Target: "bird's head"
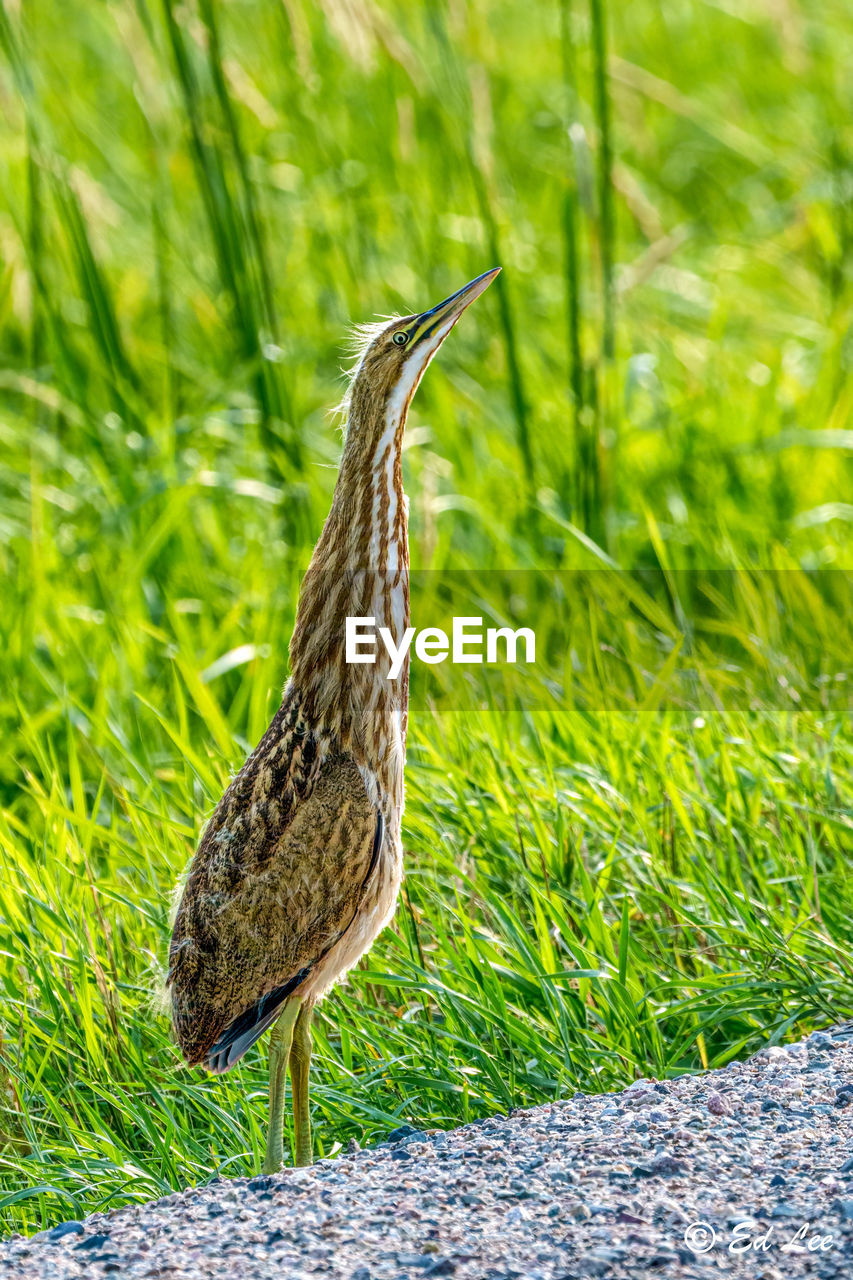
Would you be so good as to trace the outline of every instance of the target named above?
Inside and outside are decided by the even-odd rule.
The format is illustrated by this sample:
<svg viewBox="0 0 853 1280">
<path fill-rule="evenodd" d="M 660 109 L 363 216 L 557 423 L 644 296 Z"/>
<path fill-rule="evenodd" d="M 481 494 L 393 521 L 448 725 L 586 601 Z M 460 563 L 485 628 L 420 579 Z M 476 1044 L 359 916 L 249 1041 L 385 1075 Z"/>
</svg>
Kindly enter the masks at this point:
<svg viewBox="0 0 853 1280">
<path fill-rule="evenodd" d="M 359 357 L 346 403 L 351 415 L 355 411 L 358 416 L 377 417 L 376 409 L 385 409 L 384 418 L 393 413 L 399 423 L 404 422 L 408 405 L 427 366 L 464 311 L 492 283 L 501 268 L 494 268 L 479 276 L 440 303 L 426 311 L 364 327 L 357 331 Z"/>
</svg>

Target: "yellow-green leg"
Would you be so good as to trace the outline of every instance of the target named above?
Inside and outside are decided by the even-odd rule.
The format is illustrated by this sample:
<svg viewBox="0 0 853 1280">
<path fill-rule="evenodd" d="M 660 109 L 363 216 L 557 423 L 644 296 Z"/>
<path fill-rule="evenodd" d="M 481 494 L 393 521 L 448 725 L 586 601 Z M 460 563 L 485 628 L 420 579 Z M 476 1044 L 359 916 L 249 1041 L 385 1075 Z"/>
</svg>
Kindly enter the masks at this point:
<svg viewBox="0 0 853 1280">
<path fill-rule="evenodd" d="M 279 1172 L 283 1163 L 283 1125 L 287 1066 L 294 1034 L 294 1027 L 300 1007 L 298 1000 L 291 1000 L 286 1004 L 282 1013 L 272 1028 L 269 1051 L 269 1123 L 266 1152 L 262 1172 L 266 1174 Z"/>
<path fill-rule="evenodd" d="M 312 1009 L 303 1004 L 294 1028 L 289 1058 L 295 1135 L 294 1165 L 307 1167 L 313 1163 L 313 1156 L 309 1102 L 309 1073 L 312 1044 L 311 1027 Z"/>
</svg>

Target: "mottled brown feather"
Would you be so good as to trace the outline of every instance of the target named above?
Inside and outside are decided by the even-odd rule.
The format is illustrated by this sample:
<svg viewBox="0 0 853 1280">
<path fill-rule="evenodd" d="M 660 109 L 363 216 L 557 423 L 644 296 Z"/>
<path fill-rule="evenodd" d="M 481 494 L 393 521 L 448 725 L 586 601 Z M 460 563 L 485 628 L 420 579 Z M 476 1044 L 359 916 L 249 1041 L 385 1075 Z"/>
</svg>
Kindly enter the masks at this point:
<svg viewBox="0 0 853 1280">
<path fill-rule="evenodd" d="M 264 994 L 317 962 L 345 931 L 358 912 L 371 859 L 378 814 L 367 794 L 364 779 L 351 755 L 334 751 L 319 765 L 316 738 L 300 717 L 296 691 L 284 702 L 264 738 L 221 799 L 196 854 L 175 923 L 170 958 L 174 1029 L 187 1062 L 200 1062 L 223 1029 Z"/>
</svg>

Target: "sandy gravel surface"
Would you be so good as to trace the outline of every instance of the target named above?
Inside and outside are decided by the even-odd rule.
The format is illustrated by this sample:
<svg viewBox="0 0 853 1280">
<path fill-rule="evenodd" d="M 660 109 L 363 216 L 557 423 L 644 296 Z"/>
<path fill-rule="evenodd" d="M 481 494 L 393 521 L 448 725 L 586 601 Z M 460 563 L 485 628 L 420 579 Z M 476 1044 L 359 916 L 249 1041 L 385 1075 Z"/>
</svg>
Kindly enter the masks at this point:
<svg viewBox="0 0 853 1280">
<path fill-rule="evenodd" d="M 840 1028 L 701 1077 L 637 1082 L 620 1094 L 588 1096 L 480 1122 L 449 1133 L 397 1130 L 387 1143 L 303 1170 L 252 1179 L 223 1180 L 142 1206 L 132 1206 L 0 1244 L 0 1280 L 6 1277 L 160 1277 L 176 1280 L 231 1276 L 244 1280 L 295 1280 L 315 1276 L 357 1280 L 417 1280 L 450 1275 L 462 1280 L 550 1280 L 600 1276 L 708 1277 L 722 1274 L 781 1280 L 796 1276 L 853 1277 L 853 1033 Z"/>
</svg>

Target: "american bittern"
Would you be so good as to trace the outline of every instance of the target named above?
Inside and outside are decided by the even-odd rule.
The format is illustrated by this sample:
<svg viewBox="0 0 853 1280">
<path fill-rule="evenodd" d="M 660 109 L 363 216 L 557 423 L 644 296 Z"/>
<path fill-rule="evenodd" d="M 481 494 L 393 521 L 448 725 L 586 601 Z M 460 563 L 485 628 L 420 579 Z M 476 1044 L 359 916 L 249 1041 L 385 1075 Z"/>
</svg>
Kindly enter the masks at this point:
<svg viewBox="0 0 853 1280">
<path fill-rule="evenodd" d="M 499 269 L 485 273 L 431 310 L 369 328 L 348 392 L 346 440 L 331 509 L 302 584 L 290 653 L 291 675 L 272 723 L 218 804 L 194 856 L 174 924 L 169 973 L 174 1031 L 186 1061 L 218 1074 L 230 1069 L 271 1025 L 269 1126 L 264 1172 L 277 1171 L 282 1165 L 285 1076 L 290 1065 L 296 1164 L 312 1163 L 308 1089 L 312 1009 L 318 999 L 364 954 L 394 911 L 402 873 L 401 823 L 408 702 L 408 659 L 397 680 L 388 679 L 389 659 L 377 652 L 375 662 L 345 662 L 345 618 L 370 617 L 390 630 L 398 646 L 409 623 L 407 505 L 402 486 L 401 446 L 409 404 L 427 365 L 466 307 L 488 287 Z"/>
</svg>

